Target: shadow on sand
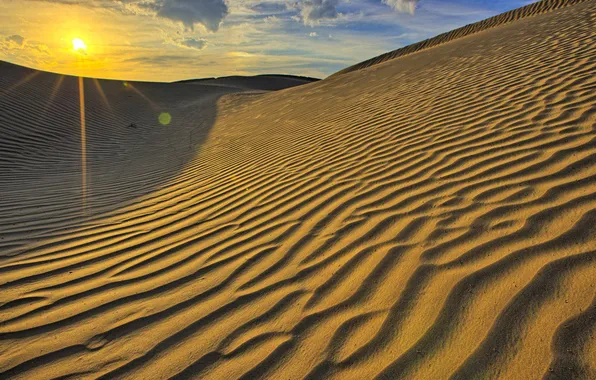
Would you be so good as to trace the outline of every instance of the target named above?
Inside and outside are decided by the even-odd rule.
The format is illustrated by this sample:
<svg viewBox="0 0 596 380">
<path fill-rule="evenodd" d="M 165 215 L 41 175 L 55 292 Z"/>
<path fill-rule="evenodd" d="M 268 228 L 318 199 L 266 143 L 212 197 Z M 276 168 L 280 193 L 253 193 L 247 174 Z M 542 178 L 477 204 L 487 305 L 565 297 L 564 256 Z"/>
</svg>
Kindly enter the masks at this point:
<svg viewBox="0 0 596 380">
<path fill-rule="evenodd" d="M 269 90 L 273 79 L 264 77 L 243 78 L 236 86 L 228 77 L 220 84 L 217 79 L 171 83 L 128 82 L 75 77 L 37 71 L 0 61 L 1 74 L 0 83 L 0 221 L 1 238 L 10 237 L 14 244 L 4 239 L 0 243 L 4 247 L 18 244 L 14 239 L 28 239 L 95 215 L 113 210 L 134 199 L 145 196 L 162 187 L 176 176 L 199 151 L 216 119 L 217 101 L 222 95 L 260 89 Z M 312 81 L 293 77 L 273 77 L 277 88 L 287 88 Z M 84 103 L 84 118 L 80 105 Z M 84 88 L 81 99 L 81 81 Z"/>
</svg>

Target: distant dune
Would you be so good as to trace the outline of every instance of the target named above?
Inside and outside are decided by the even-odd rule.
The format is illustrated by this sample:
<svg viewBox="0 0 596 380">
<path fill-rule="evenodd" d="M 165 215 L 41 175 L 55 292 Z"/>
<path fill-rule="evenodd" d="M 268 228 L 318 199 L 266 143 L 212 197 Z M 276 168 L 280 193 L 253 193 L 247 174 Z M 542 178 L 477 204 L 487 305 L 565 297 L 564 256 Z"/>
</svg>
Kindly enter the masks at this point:
<svg viewBox="0 0 596 380">
<path fill-rule="evenodd" d="M 507 22 L 371 66 L 273 92 L 261 90 L 294 85 L 298 78 L 223 79 L 171 84 L 84 80 L 0 64 L 0 379 L 91 378 L 196 379 L 596 379 L 596 1 L 582 1 L 570 6 L 548 1 L 516 12 L 530 17 L 513 17 Z"/>
<path fill-rule="evenodd" d="M 259 75 L 255 76 L 233 76 L 214 78 L 209 78 L 190 80 L 184 80 L 177 83 L 186 83 L 211 84 L 221 86 L 230 86 L 247 90 L 259 90 L 274 91 L 314 82 L 320 80 L 315 78 L 307 77 L 284 75 Z"/>
</svg>

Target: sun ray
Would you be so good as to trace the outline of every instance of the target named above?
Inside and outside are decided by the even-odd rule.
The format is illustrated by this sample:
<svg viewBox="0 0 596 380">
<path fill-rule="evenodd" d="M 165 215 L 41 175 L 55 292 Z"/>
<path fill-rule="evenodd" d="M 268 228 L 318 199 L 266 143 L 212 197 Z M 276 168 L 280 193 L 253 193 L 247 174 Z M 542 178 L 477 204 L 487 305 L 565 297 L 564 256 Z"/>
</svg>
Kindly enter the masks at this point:
<svg viewBox="0 0 596 380">
<path fill-rule="evenodd" d="M 94 78 L 93 81 L 96 87 L 98 92 L 104 103 L 109 112 L 113 114 L 113 111 L 111 106 L 108 100 L 98 79 Z"/>
<path fill-rule="evenodd" d="M 134 91 L 140 96 L 148 102 L 153 109 L 154 110 L 158 110 L 159 108 L 154 102 L 138 89 L 132 84 L 130 83 L 126 83 L 126 87 L 129 88 L 130 88 Z"/>
<path fill-rule="evenodd" d="M 82 182 L 81 180 L 82 188 L 82 210 L 84 217 L 86 214 L 86 197 L 87 187 L 86 168 L 87 164 L 86 149 L 86 132 L 85 109 L 84 82 L 82 77 L 79 77 L 79 97 L 80 113 L 81 135 L 81 168 Z"/>
<path fill-rule="evenodd" d="M 37 121 L 38 122 L 44 118 L 48 110 L 49 110 L 53 103 L 64 80 L 65 76 L 63 75 L 59 75 L 54 84 L 52 91 L 48 100 L 43 110 L 44 111 L 41 111 Z"/>
<path fill-rule="evenodd" d="M 28 75 L 20 81 L 15 84 L 0 94 L 4 96 L 8 95 L 10 93 L 28 82 L 34 78 L 42 72 L 39 71 L 35 71 Z"/>
<path fill-rule="evenodd" d="M 59 75 L 59 77 L 56 82 L 52 91 L 51 96 L 50 94 L 49 104 L 53 103 L 54 100 L 64 80 L 65 76 L 63 75 Z"/>
</svg>

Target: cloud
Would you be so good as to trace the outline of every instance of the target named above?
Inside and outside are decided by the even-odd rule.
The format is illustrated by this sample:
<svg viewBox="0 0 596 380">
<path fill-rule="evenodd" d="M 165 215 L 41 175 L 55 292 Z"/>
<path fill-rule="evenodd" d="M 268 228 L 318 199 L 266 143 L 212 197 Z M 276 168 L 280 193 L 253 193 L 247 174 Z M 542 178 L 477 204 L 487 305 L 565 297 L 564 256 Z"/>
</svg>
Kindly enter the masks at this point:
<svg viewBox="0 0 596 380">
<path fill-rule="evenodd" d="M 35 0 L 46 2 L 70 5 L 76 5 L 85 6 L 91 8 L 97 8 L 110 9 L 124 14 L 133 15 L 151 15 L 177 22 L 181 22 L 187 29 L 194 30 L 195 25 L 199 24 L 203 26 L 208 30 L 214 32 L 218 30 L 221 23 L 228 14 L 229 10 L 225 0 Z"/>
<path fill-rule="evenodd" d="M 118 8 L 127 3 L 133 3 L 139 1 L 146 1 L 144 0 L 30 0 L 41 2 L 62 4 L 67 5 L 76 5 L 85 6 L 91 8 Z"/>
<path fill-rule="evenodd" d="M 196 65 L 200 61 L 199 57 L 190 56 L 186 55 L 146 55 L 126 59 L 120 62 L 126 63 L 130 63 L 137 64 L 145 66 L 152 66 L 162 68 L 165 66 L 182 65 Z"/>
<path fill-rule="evenodd" d="M 414 14 L 417 4 L 420 0 L 383 0 L 383 2 L 399 12 L 406 13 Z"/>
<path fill-rule="evenodd" d="M 0 36 L 0 57 L 5 60 L 34 67 L 42 65 L 49 66 L 55 64 L 53 57 L 53 55 L 47 46 L 28 39 L 20 35 L 14 34 L 15 35 L 4 36 L 6 37 Z"/>
<path fill-rule="evenodd" d="M 207 41 L 203 39 L 187 38 L 186 38 L 180 42 L 179 45 L 185 47 L 200 50 L 206 47 L 207 43 Z"/>
<path fill-rule="evenodd" d="M 273 14 L 283 12 L 287 10 L 287 5 L 284 3 L 278 3 L 264 2 L 262 3 L 258 3 L 251 6 L 250 5 L 250 9 L 259 13 L 264 14 Z"/>
<path fill-rule="evenodd" d="M 0 51 L 19 50 L 26 50 L 33 55 L 52 55 L 49 49 L 46 45 L 33 42 L 20 35 L 15 34 L 1 38 L 0 36 Z"/>
<path fill-rule="evenodd" d="M 157 7 L 157 16 L 180 22 L 189 29 L 193 30 L 196 23 L 200 24 L 210 31 L 217 31 L 222 21 L 229 12 L 227 5 L 224 0 L 165 0 L 155 3 Z"/>
<path fill-rule="evenodd" d="M 275 24 L 281 24 L 281 19 L 275 16 L 268 16 L 263 19 L 263 20 L 265 23 L 274 25 Z"/>
<path fill-rule="evenodd" d="M 42 44 L 38 44 L 36 45 L 31 45 L 31 48 L 35 50 L 36 50 L 42 54 L 49 55 L 51 55 L 49 48 L 46 45 Z"/>
<path fill-rule="evenodd" d="M 208 42 L 206 39 L 200 38 L 186 37 L 180 38 L 180 32 L 177 33 L 177 35 L 173 36 L 164 30 L 160 30 L 164 43 L 183 48 L 189 49 L 202 50 L 207 46 Z"/>
<path fill-rule="evenodd" d="M 339 14 L 337 10 L 337 6 L 340 0 L 306 0 L 298 4 L 301 9 L 301 13 L 302 19 L 305 25 L 310 25 L 312 26 L 317 24 L 324 19 L 333 19 L 337 18 Z"/>
<path fill-rule="evenodd" d="M 17 45 L 18 46 L 22 47 L 24 46 L 25 38 L 19 35 L 12 35 L 5 38 L 9 43 L 13 43 Z"/>
<path fill-rule="evenodd" d="M 233 57 L 247 58 L 255 56 L 256 55 L 247 52 L 239 51 L 234 51 L 226 53 L 228 56 Z"/>
</svg>

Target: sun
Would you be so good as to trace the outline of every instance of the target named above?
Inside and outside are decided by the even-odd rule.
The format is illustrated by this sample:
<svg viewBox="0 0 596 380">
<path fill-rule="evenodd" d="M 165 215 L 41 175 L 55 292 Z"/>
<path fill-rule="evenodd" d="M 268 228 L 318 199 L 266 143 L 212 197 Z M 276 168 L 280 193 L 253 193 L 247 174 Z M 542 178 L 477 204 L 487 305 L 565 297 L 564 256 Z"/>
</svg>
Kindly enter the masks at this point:
<svg viewBox="0 0 596 380">
<path fill-rule="evenodd" d="M 83 40 L 79 39 L 81 38 L 76 38 L 72 40 L 72 42 L 74 51 L 81 52 L 86 52 L 87 47 Z"/>
</svg>

